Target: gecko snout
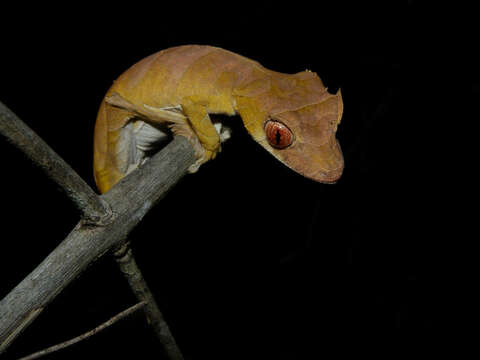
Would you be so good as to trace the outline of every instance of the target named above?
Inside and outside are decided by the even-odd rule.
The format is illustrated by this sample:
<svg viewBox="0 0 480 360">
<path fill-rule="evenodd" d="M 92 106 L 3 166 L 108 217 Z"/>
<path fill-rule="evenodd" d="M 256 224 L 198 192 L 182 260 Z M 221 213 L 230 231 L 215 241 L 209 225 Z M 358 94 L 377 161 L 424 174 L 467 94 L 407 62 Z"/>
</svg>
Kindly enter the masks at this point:
<svg viewBox="0 0 480 360">
<path fill-rule="evenodd" d="M 338 181 L 342 175 L 344 168 L 344 161 L 342 152 L 339 143 L 334 137 L 329 143 L 322 146 L 311 148 L 304 152 L 304 154 L 310 161 L 304 159 L 304 166 L 300 169 L 297 170 L 310 179 L 327 184 L 332 184 Z"/>
<path fill-rule="evenodd" d="M 337 139 L 333 138 L 330 143 L 327 161 L 324 162 L 325 170 L 325 177 L 323 182 L 328 183 L 334 183 L 339 180 L 343 173 L 344 167 L 344 160 L 342 151 L 339 143 Z"/>
</svg>

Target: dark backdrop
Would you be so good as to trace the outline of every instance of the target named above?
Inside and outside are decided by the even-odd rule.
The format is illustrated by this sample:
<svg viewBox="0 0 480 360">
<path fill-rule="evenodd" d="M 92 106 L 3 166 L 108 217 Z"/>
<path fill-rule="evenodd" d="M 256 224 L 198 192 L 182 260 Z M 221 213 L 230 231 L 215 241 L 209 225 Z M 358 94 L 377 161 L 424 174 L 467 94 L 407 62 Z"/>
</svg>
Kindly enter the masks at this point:
<svg viewBox="0 0 480 360">
<path fill-rule="evenodd" d="M 132 233 L 135 254 L 187 359 L 315 359 L 362 355 L 387 359 L 399 354 L 427 354 L 456 346 L 452 339 L 443 342 L 439 336 L 456 332 L 448 324 L 459 316 L 447 300 L 457 279 L 452 270 L 457 262 L 441 235 L 450 233 L 444 207 L 449 197 L 437 179 L 457 180 L 463 175 L 451 153 L 439 153 L 450 140 L 438 137 L 436 129 L 453 114 L 459 119 L 466 106 L 448 107 L 462 89 L 449 86 L 446 81 L 462 74 L 463 64 L 443 46 L 450 23 L 440 20 L 431 28 L 432 9 L 422 8 L 415 1 L 362 5 L 296 2 L 224 2 L 220 4 L 206 3 L 144 4 L 137 3 L 90 6 L 75 4 L 49 8 L 44 5 L 2 10 L 2 48 L 0 72 L 0 97 L 92 186 L 92 137 L 97 108 L 106 90 L 120 73 L 145 56 L 165 48 L 183 44 L 208 44 L 222 47 L 251 58 L 276 71 L 291 73 L 308 69 L 317 72 L 330 91 L 342 90 L 346 110 L 338 132 L 346 163 L 344 175 L 336 185 L 317 184 L 288 170 L 251 140 L 237 117 L 227 120 L 234 133 L 218 158 L 202 167 L 199 173 L 185 177 Z M 2 242 L 0 272 L 1 297 L 34 268 L 65 237 L 78 220 L 78 214 L 65 197 L 16 150 L 2 140 L 0 147 L 2 158 Z M 136 301 L 110 256 L 103 257 L 67 288 L 9 349 L 7 359 L 17 357 L 70 338 L 97 325 Z M 158 344 L 138 313 L 91 339 L 49 357 L 53 359 L 74 358 L 146 358 L 161 355 Z"/>
</svg>

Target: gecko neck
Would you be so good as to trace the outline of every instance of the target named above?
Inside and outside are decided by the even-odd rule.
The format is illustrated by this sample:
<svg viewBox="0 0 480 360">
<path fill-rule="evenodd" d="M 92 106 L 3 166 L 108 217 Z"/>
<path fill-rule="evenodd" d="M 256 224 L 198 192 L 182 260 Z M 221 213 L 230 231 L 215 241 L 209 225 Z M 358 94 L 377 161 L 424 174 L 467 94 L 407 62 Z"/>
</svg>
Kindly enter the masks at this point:
<svg viewBox="0 0 480 360">
<path fill-rule="evenodd" d="M 271 71 L 263 67 L 258 63 L 251 61 L 248 66 L 243 68 L 242 71 L 236 72 L 236 76 L 234 81 L 234 85 L 232 89 L 232 96 L 235 113 L 242 116 L 242 110 L 244 110 L 245 106 L 252 106 L 256 101 L 256 97 L 262 93 L 264 93 L 270 87 Z"/>
</svg>

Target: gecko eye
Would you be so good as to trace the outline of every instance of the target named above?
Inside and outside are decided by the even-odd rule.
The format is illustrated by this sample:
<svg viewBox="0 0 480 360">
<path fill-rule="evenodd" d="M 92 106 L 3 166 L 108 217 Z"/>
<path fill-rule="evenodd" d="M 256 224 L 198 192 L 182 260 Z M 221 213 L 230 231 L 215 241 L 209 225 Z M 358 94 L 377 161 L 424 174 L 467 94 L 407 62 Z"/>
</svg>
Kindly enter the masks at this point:
<svg viewBox="0 0 480 360">
<path fill-rule="evenodd" d="M 270 145 L 275 148 L 283 149 L 291 145 L 293 141 L 293 133 L 285 125 L 280 122 L 272 120 L 268 120 L 265 125 L 265 131 L 267 139 Z"/>
</svg>

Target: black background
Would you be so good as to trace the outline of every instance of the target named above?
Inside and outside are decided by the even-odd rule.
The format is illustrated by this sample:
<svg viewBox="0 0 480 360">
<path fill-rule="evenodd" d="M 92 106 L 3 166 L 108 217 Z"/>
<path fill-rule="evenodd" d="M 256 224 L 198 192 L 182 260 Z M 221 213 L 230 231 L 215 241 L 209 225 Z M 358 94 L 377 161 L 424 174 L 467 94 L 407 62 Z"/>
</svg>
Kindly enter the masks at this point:
<svg viewBox="0 0 480 360">
<path fill-rule="evenodd" d="M 452 190 L 468 174 L 450 147 L 461 122 L 468 120 L 467 105 L 480 86 L 464 87 L 459 83 L 468 73 L 469 57 L 460 51 L 466 33 L 451 34 L 453 13 L 440 14 L 413 1 L 352 5 L 346 2 L 312 3 L 298 2 L 247 2 L 151 4 L 132 3 L 92 6 L 73 4 L 48 8 L 44 5 L 2 10 L 2 48 L 0 72 L 0 100 L 18 115 L 92 186 L 92 137 L 97 108 L 111 82 L 136 61 L 161 49 L 182 44 L 208 44 L 222 47 L 259 61 L 267 68 L 288 73 L 310 69 L 317 72 L 332 93 L 341 88 L 346 109 L 338 133 L 346 164 L 344 175 L 336 185 L 323 185 L 307 180 L 283 166 L 251 140 L 237 117 L 227 120 L 234 133 L 216 160 L 203 166 L 198 173 L 184 178 L 145 218 L 131 236 L 138 261 L 187 359 L 315 359 L 362 355 L 387 359 L 403 354 L 429 355 L 459 346 L 452 335 L 461 329 L 452 325 L 462 318 L 451 300 L 461 298 L 457 267 L 462 261 L 454 250 L 462 237 L 457 227 L 452 232 Z M 0 297 L 6 294 L 58 245 L 79 220 L 75 209 L 46 177 L 5 141 L 1 141 L 2 169 L 2 233 Z M 105 255 L 56 298 L 47 309 L 13 344 L 4 358 L 16 358 L 85 332 L 136 302 L 112 258 Z M 162 358 L 160 348 L 139 312 L 91 339 L 55 354 L 49 358 Z"/>
</svg>

